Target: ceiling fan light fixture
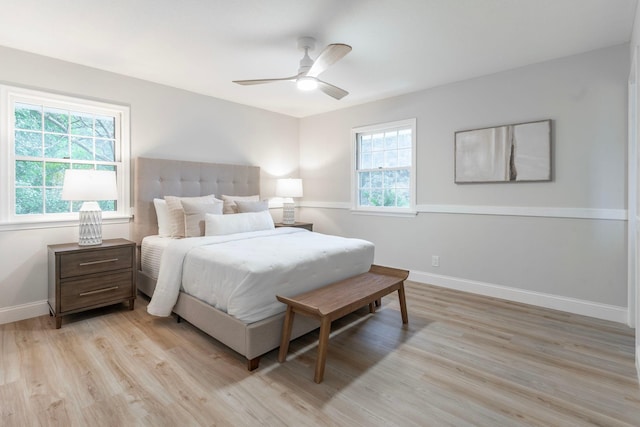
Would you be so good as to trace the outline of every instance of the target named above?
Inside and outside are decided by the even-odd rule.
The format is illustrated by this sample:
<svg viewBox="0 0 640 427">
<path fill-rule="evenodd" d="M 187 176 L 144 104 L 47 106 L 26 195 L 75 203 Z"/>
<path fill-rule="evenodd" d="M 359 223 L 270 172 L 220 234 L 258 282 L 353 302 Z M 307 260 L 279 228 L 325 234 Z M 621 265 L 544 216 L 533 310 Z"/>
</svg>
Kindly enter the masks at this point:
<svg viewBox="0 0 640 427">
<path fill-rule="evenodd" d="M 328 44 L 317 57 L 314 61 L 308 54 L 309 50 L 313 50 L 315 43 L 315 39 L 308 37 L 299 38 L 298 47 L 304 50 L 304 56 L 300 61 L 300 65 L 297 73 L 291 77 L 245 80 L 234 80 L 233 82 L 240 85 L 256 85 L 268 83 L 283 82 L 281 81 L 295 82 L 299 90 L 304 91 L 312 91 L 317 89 L 323 93 L 337 100 L 341 99 L 349 93 L 345 90 L 319 79 L 319 75 L 326 71 L 329 67 L 342 58 L 352 50 L 351 46 L 341 43 Z"/>
<path fill-rule="evenodd" d="M 296 81 L 297 86 L 299 90 L 306 91 L 310 91 L 314 90 L 318 88 L 318 83 L 316 78 L 308 76 L 300 76 Z"/>
</svg>

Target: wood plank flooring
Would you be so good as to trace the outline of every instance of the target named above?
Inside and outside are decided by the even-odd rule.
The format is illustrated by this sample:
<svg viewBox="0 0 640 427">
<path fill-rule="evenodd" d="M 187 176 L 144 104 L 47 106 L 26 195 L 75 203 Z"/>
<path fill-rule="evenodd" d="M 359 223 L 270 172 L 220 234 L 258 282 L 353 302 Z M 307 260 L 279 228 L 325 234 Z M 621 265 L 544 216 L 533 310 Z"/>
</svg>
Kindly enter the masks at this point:
<svg viewBox="0 0 640 427">
<path fill-rule="evenodd" d="M 62 329 L 56 330 L 52 318 L 45 316 L 0 326 L 0 426 L 257 426 L 261 425 L 380 426 L 640 426 L 640 390 L 634 364 L 633 330 L 620 324 L 408 282 L 406 288 L 410 324 L 403 328 L 396 295 L 385 297 L 381 308 L 371 316 L 366 308 L 333 323 L 323 384 L 314 384 L 313 377 L 318 333 L 314 332 L 291 343 L 288 362 L 277 364 L 277 349 L 263 357 L 259 370 L 247 372 L 245 359 L 185 322 L 176 323 L 175 318 L 154 318 L 146 313 L 147 299 L 139 297 L 133 312 L 120 305 L 64 318 Z"/>
</svg>

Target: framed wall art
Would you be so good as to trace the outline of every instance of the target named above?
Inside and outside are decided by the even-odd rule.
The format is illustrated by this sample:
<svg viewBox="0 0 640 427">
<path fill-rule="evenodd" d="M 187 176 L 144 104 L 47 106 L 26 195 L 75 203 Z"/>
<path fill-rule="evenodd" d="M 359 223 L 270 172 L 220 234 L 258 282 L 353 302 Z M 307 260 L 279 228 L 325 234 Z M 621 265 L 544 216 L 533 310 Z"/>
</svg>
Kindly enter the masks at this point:
<svg viewBox="0 0 640 427">
<path fill-rule="evenodd" d="M 492 182 L 545 181 L 551 180 L 551 120 L 539 121 L 455 132 L 455 183 Z"/>
</svg>

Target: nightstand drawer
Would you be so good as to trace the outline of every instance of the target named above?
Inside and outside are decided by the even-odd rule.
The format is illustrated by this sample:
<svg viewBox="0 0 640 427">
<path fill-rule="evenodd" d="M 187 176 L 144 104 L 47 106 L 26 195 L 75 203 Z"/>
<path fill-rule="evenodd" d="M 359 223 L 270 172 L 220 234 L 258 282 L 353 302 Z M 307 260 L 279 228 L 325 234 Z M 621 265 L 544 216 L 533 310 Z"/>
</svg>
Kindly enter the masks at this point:
<svg viewBox="0 0 640 427">
<path fill-rule="evenodd" d="M 133 252 L 130 247 L 120 248 L 104 249 L 97 251 L 91 251 L 65 254 L 61 256 L 60 271 L 60 279 L 88 274 L 129 268 L 133 268 L 132 256 Z"/>
<path fill-rule="evenodd" d="M 61 288 L 60 311 L 62 312 L 108 303 L 112 301 L 124 300 L 133 296 L 133 292 L 132 279 L 133 271 L 129 271 L 95 277 L 68 281 L 61 283 Z"/>
</svg>

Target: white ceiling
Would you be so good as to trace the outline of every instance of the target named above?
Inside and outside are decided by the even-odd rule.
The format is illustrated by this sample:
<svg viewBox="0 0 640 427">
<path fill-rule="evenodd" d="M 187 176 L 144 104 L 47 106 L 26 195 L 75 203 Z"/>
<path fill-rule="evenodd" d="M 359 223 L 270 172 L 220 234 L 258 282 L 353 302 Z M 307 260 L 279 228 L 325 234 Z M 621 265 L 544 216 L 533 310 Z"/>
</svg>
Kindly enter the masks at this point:
<svg viewBox="0 0 640 427">
<path fill-rule="evenodd" d="M 623 43 L 630 39 L 637 0 L 132 0 L 0 0 L 0 45 L 35 53 L 172 86 L 297 117 L 303 117 L 560 57 Z M 283 82 L 257 86 L 238 86 L 231 80 L 295 76 L 302 53 L 296 48 L 299 36 L 313 36 L 319 41 L 313 59 L 326 44 L 339 42 L 351 45 L 354 50 L 319 77 L 349 91 L 349 95 L 339 101 L 318 92 L 308 93 L 298 91 L 293 83 Z"/>
</svg>

